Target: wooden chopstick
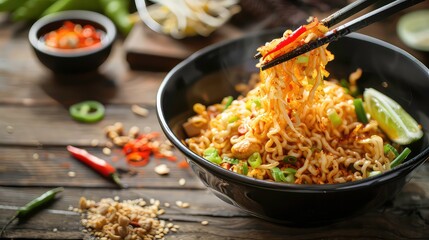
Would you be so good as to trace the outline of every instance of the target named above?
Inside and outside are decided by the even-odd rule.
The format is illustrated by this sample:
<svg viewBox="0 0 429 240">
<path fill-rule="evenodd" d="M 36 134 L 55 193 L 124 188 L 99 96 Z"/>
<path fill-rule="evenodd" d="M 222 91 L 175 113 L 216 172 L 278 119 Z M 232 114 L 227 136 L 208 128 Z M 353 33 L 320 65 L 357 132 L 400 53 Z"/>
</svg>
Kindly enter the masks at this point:
<svg viewBox="0 0 429 240">
<path fill-rule="evenodd" d="M 322 37 L 312 41 L 297 48 L 292 51 L 278 57 L 269 62 L 261 65 L 261 70 L 265 70 L 286 61 L 305 53 L 316 48 L 338 39 L 352 32 L 356 31 L 373 23 L 381 20 L 399 11 L 423 1 L 425 0 L 396 0 L 357 18 L 334 29 L 329 31 Z M 368 1 L 357 1 L 358 3 L 347 11 L 341 12 L 344 8 L 324 19 L 332 26 L 357 12 L 370 5 L 369 2 L 373 3 L 376 1 L 370 0 Z"/>
</svg>

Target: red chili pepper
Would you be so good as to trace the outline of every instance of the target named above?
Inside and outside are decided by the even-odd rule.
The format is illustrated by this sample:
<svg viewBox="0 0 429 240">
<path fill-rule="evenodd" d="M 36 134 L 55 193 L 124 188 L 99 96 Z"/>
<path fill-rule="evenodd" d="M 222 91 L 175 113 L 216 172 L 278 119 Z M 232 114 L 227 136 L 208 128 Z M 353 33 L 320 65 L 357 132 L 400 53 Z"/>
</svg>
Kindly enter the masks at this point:
<svg viewBox="0 0 429 240">
<path fill-rule="evenodd" d="M 106 161 L 95 156 L 87 152 L 86 150 L 75 147 L 74 147 L 68 144 L 67 149 L 72 155 L 74 157 L 92 168 L 105 177 L 111 178 L 112 180 L 122 188 L 124 188 L 124 185 L 123 185 L 115 168 L 107 162 Z"/>
<path fill-rule="evenodd" d="M 279 43 L 278 43 L 276 47 L 268 52 L 263 58 L 264 58 L 273 53 L 288 45 L 289 44 L 294 41 L 308 29 L 304 26 L 301 26 L 297 29 L 290 35 Z"/>
</svg>

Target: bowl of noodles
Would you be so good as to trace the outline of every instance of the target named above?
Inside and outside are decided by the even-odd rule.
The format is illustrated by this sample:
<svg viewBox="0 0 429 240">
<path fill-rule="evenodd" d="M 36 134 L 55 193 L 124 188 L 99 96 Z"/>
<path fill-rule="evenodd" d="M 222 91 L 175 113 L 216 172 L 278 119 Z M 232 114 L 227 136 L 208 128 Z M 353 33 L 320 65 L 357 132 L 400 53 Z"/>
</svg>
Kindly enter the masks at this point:
<svg viewBox="0 0 429 240">
<path fill-rule="evenodd" d="M 260 64 L 273 58 L 282 51 L 290 50 L 284 40 L 293 48 L 294 41 L 305 41 L 324 32 L 323 27 L 316 26 L 315 36 L 292 37 L 298 31 L 273 30 L 210 46 L 196 53 L 171 70 L 161 85 L 157 97 L 157 114 L 162 129 L 171 142 L 184 154 L 196 176 L 220 199 L 262 219 L 289 225 L 318 225 L 340 220 L 361 214 L 378 207 L 395 197 L 409 179 L 411 172 L 428 158 L 429 154 L 429 107 L 426 103 L 429 99 L 429 70 L 411 55 L 396 47 L 371 37 L 355 33 L 286 62 L 264 71 L 257 68 Z M 262 57 L 257 61 L 254 56 L 257 49 Z M 306 25 L 307 29 L 315 26 Z"/>
</svg>

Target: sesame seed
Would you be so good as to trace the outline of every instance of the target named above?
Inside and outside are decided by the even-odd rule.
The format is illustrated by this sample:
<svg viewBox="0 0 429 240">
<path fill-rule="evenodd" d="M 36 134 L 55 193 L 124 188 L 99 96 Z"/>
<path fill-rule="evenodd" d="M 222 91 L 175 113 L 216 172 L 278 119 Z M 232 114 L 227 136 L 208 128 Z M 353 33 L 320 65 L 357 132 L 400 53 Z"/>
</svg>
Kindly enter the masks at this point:
<svg viewBox="0 0 429 240">
<path fill-rule="evenodd" d="M 69 177 L 75 177 L 76 175 L 77 174 L 73 171 L 69 171 L 68 174 Z"/>
<path fill-rule="evenodd" d="M 32 156 L 34 160 L 35 158 L 35 160 L 39 159 L 39 154 L 38 153 L 34 153 Z"/>
<path fill-rule="evenodd" d="M 205 226 L 206 224 L 207 226 L 209 222 L 207 221 L 202 221 L 201 224 Z"/>
</svg>

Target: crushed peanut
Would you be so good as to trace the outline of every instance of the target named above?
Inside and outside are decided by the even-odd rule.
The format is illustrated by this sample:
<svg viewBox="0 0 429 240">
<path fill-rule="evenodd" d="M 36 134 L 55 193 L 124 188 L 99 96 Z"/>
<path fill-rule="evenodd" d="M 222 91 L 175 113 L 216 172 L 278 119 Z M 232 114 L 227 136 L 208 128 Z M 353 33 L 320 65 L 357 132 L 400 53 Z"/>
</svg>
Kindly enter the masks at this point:
<svg viewBox="0 0 429 240">
<path fill-rule="evenodd" d="M 127 200 L 119 202 L 111 198 L 105 198 L 97 202 L 81 197 L 79 207 L 84 213 L 81 223 L 85 228 L 85 231 L 89 233 L 97 239 L 162 239 L 170 232 L 177 232 L 179 225 L 174 225 L 163 220 L 156 218 L 166 210 L 159 208 L 160 204 L 159 200 L 151 199 L 149 206 L 143 199 Z"/>
</svg>

